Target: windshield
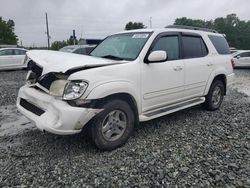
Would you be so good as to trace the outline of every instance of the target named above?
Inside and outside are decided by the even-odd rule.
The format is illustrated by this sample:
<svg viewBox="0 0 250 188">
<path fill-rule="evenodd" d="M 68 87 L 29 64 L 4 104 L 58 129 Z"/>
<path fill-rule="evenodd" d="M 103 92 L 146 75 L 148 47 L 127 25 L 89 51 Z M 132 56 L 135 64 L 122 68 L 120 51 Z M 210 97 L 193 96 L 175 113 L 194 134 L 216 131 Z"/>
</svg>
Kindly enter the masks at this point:
<svg viewBox="0 0 250 188">
<path fill-rule="evenodd" d="M 120 60 L 132 60 L 136 59 L 143 47 L 150 35 L 150 33 L 122 33 L 124 34 L 119 34 L 111 36 L 107 38 L 92 51 L 90 55 L 92 56 L 106 58 Z"/>
</svg>

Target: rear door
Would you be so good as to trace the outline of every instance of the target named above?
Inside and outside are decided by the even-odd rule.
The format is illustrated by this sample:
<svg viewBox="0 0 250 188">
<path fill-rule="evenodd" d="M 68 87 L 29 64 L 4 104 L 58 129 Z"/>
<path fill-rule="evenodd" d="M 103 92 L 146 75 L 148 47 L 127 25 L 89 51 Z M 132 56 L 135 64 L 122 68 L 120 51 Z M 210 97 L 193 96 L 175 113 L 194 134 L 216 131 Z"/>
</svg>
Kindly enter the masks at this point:
<svg viewBox="0 0 250 188">
<path fill-rule="evenodd" d="M 25 50 L 17 49 L 14 50 L 13 62 L 13 66 L 20 67 L 24 65 L 24 60 L 26 52 Z"/>
<path fill-rule="evenodd" d="M 156 109 L 176 102 L 182 100 L 183 96 L 184 88 L 184 67 L 183 60 L 180 59 L 180 40 L 179 33 L 165 33 L 167 34 L 162 34 L 156 38 L 149 50 L 148 54 L 154 51 L 158 50 L 162 50 L 167 52 L 168 56 L 168 60 L 164 62 L 158 63 L 142 63 L 141 78 L 142 82 L 141 89 L 143 98 L 142 99 L 142 111 L 144 112 Z"/>
<path fill-rule="evenodd" d="M 183 58 L 185 70 L 185 89 L 184 96 L 185 94 L 185 99 L 190 99 L 198 97 L 203 95 L 209 75 L 210 75 L 214 68 L 211 57 L 208 56 L 208 49 L 205 44 L 201 36 L 197 34 L 191 33 L 182 33 L 182 40 Z"/>
</svg>

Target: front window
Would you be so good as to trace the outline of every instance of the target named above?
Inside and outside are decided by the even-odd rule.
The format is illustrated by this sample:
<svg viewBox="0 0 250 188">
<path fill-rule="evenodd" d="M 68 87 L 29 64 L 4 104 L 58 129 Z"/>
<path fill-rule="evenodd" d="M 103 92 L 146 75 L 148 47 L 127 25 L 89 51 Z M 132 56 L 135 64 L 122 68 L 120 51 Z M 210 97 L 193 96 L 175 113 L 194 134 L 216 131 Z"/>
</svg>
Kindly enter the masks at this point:
<svg viewBox="0 0 250 188">
<path fill-rule="evenodd" d="M 178 36 L 166 36 L 162 37 L 157 41 L 155 45 L 152 49 L 151 52 L 161 50 L 166 52 L 168 56 L 168 60 L 175 60 L 179 59 L 179 43 Z"/>
<path fill-rule="evenodd" d="M 8 49 L 0 51 L 0 56 L 7 56 L 14 55 L 14 54 L 12 49 Z"/>
<path fill-rule="evenodd" d="M 139 32 L 141 33 L 126 33 L 114 35 L 107 38 L 92 51 L 90 55 L 92 56 L 106 58 L 118 60 L 135 60 L 138 56 L 147 40 L 149 39 L 150 33 L 145 33 Z"/>
</svg>

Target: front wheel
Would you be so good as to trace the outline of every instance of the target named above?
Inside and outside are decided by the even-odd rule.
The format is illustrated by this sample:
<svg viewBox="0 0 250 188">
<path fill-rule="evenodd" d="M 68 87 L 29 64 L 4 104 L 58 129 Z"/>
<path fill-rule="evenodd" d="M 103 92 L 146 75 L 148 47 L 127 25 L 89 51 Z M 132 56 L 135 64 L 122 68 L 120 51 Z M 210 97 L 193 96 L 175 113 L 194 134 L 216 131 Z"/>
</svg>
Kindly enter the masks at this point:
<svg viewBox="0 0 250 188">
<path fill-rule="evenodd" d="M 93 142 L 99 149 L 104 150 L 112 150 L 125 144 L 127 140 L 128 140 L 132 133 L 134 128 L 135 118 L 134 114 L 131 108 L 127 102 L 120 100 L 114 100 L 107 102 L 103 107 L 104 110 L 97 115 L 93 120 L 90 129 L 92 140 Z"/>
<path fill-rule="evenodd" d="M 208 110 L 213 111 L 219 109 L 223 101 L 225 91 L 225 87 L 222 81 L 218 80 L 215 80 L 212 84 L 208 93 L 206 97 L 206 102 L 205 100 L 204 107 Z"/>
</svg>

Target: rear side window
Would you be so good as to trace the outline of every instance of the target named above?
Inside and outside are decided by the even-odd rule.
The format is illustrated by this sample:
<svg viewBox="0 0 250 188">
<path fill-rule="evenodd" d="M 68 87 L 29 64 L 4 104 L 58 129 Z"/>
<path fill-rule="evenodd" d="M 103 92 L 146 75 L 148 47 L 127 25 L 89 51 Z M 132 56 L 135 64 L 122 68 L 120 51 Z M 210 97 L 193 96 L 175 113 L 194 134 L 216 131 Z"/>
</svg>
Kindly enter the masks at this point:
<svg viewBox="0 0 250 188">
<path fill-rule="evenodd" d="M 86 50 L 86 54 L 89 55 L 92 51 L 94 48 L 95 47 L 87 47 Z"/>
<path fill-rule="evenodd" d="M 209 38 L 213 44 L 219 54 L 230 54 L 230 51 L 229 46 L 225 38 L 221 36 L 209 35 L 208 36 Z"/>
<path fill-rule="evenodd" d="M 206 56 L 208 53 L 207 47 L 206 47 L 204 42 L 201 37 L 193 36 L 182 36 L 183 46 L 184 54 L 184 58 L 197 58 Z"/>
<path fill-rule="evenodd" d="M 179 59 L 179 43 L 178 36 L 166 36 L 159 38 L 159 39 L 155 44 L 155 45 L 151 51 L 155 51 L 160 50 L 166 51 L 166 52 L 168 56 L 168 60 L 174 60 Z"/>
<path fill-rule="evenodd" d="M 245 53 L 241 53 L 237 55 L 236 54 L 236 58 L 237 56 L 244 57 L 250 57 L 250 52 L 243 52 Z"/>
<path fill-rule="evenodd" d="M 16 56 L 17 55 L 25 55 L 26 53 L 26 51 L 22 50 L 14 50 Z"/>
<path fill-rule="evenodd" d="M 73 53 L 80 54 L 86 54 L 86 49 L 84 48 L 80 48 L 76 49 Z"/>
</svg>

